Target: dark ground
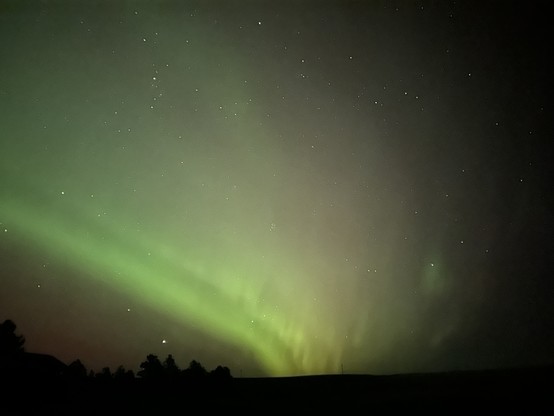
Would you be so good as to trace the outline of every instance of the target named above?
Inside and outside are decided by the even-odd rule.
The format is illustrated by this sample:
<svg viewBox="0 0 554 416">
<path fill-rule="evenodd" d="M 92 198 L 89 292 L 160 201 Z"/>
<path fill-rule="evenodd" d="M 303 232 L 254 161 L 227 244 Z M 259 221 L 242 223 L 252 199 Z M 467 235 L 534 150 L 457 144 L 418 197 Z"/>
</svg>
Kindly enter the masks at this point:
<svg viewBox="0 0 554 416">
<path fill-rule="evenodd" d="M 2 389 L 0 414 L 48 415 L 157 414 L 225 413 L 252 414 L 379 414 L 402 411 L 424 411 L 445 414 L 479 414 L 483 413 L 554 414 L 554 366 L 528 369 L 379 376 L 361 375 L 334 375 L 281 378 L 237 378 L 207 382 L 148 382 L 138 379 L 121 382 L 86 379 L 78 380 L 60 379 L 10 380 Z"/>
</svg>

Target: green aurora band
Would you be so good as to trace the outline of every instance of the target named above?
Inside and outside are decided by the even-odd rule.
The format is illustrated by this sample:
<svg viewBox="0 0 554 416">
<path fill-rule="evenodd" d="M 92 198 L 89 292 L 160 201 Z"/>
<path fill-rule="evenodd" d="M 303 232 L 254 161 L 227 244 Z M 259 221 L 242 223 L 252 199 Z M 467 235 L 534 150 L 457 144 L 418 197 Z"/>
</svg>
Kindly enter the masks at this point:
<svg viewBox="0 0 554 416">
<path fill-rule="evenodd" d="M 451 290 L 443 281 L 449 266 L 434 255 L 422 265 L 420 253 L 427 253 L 427 242 L 416 243 L 417 229 L 402 159 L 380 142 L 380 129 L 372 117 L 357 118 L 342 88 L 343 70 L 335 73 L 313 57 L 304 61 L 306 51 L 294 45 L 297 31 L 291 29 L 287 49 L 270 37 L 259 44 L 276 46 L 250 49 L 244 45 L 256 46 L 258 31 L 270 26 L 261 18 L 252 19 L 248 33 L 234 24 L 243 16 L 215 23 L 211 12 L 198 19 L 191 14 L 135 13 L 134 7 L 120 15 L 79 11 L 59 14 L 60 24 L 51 27 L 48 19 L 27 27 L 21 40 L 17 35 L 26 19 L 6 21 L 5 36 L 15 36 L 19 42 L 7 42 L 3 78 L 9 91 L 0 102 L 3 135 L 0 145 L 0 219 L 7 245 L 19 246 L 31 269 L 44 262 L 74 271 L 56 276 L 56 288 L 76 278 L 87 287 L 89 278 L 109 287 L 105 310 L 130 296 L 138 307 L 165 314 L 170 322 L 198 331 L 242 357 L 238 360 L 272 376 L 338 372 L 342 367 L 379 370 L 380 363 L 393 362 L 388 372 L 419 356 L 417 346 L 406 352 L 404 345 L 414 345 L 412 331 L 428 324 L 415 289 L 421 289 L 424 300 L 447 297 Z M 151 342 L 152 333 L 141 327 L 136 339 L 122 335 L 121 351 L 138 341 Z M 178 335 L 170 347 L 185 350 L 191 342 Z M 83 313 L 94 315 L 97 304 L 83 304 Z M 447 313 L 439 331 L 453 326 Z M 63 298 L 77 299 L 82 293 L 69 291 Z M 149 315 L 137 324 L 152 327 Z M 54 303 L 39 293 L 31 298 Z M 112 345 L 100 346 L 107 356 Z M 253 355 L 259 365 L 245 362 Z"/>
<path fill-rule="evenodd" d="M 309 317 L 317 315 L 304 314 L 305 320 L 288 319 L 273 308 L 255 301 L 260 297 L 260 287 L 252 284 L 252 279 L 237 279 L 229 273 L 220 279 L 225 285 L 213 285 L 204 271 L 182 253 L 156 239 L 155 235 L 129 240 L 120 230 L 125 228 L 125 224 L 119 220 L 114 222 L 108 227 L 99 227 L 95 212 L 82 207 L 72 211 L 62 210 L 60 204 L 54 209 L 37 208 L 36 204 L 16 197 L 3 200 L 0 213 L 16 234 L 39 250 L 47 253 L 60 261 L 70 261 L 70 266 L 76 270 L 84 269 L 116 290 L 124 291 L 145 304 L 174 318 L 186 325 L 191 325 L 208 332 L 211 336 L 239 347 L 251 349 L 265 370 L 272 375 L 300 374 L 336 370 L 340 358 L 332 348 L 332 333 L 321 333 L 321 328 L 317 328 L 317 344 L 312 343 L 316 323 Z M 148 252 L 151 246 L 159 247 L 158 252 Z"/>
</svg>

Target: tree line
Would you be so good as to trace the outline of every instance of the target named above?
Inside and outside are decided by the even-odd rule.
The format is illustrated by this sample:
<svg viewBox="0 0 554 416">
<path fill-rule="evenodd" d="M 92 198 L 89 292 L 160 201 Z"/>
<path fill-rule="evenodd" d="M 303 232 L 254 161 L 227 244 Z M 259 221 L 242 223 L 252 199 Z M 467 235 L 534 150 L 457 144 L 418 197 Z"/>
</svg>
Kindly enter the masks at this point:
<svg viewBox="0 0 554 416">
<path fill-rule="evenodd" d="M 103 381 L 128 381 L 138 379 L 152 381 L 169 381 L 190 380 L 194 381 L 211 380 L 227 380 L 232 378 L 231 372 L 228 367 L 219 365 L 209 372 L 199 361 L 192 360 L 186 368 L 180 369 L 174 358 L 170 353 L 163 361 L 156 355 L 148 354 L 145 361 L 140 364 L 140 369 L 137 373 L 120 365 L 114 372 L 108 367 L 104 367 L 98 373 L 87 369 L 80 359 L 76 359 L 67 366 L 53 357 L 40 354 L 29 353 L 25 351 L 25 337 L 16 333 L 16 324 L 11 320 L 7 319 L 0 326 L 0 370 L 7 372 L 37 373 L 58 375 L 74 379 L 91 379 Z"/>
</svg>

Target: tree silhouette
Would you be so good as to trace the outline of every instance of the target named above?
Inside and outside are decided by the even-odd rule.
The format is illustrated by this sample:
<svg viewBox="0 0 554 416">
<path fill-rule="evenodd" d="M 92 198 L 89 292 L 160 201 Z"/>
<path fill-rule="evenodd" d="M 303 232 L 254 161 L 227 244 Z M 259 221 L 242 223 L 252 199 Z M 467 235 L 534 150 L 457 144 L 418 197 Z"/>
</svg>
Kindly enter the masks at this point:
<svg viewBox="0 0 554 416">
<path fill-rule="evenodd" d="M 180 370 L 171 354 L 169 354 L 165 360 L 163 364 L 164 369 L 166 376 L 173 379 L 175 378 L 180 374 Z"/>
<path fill-rule="evenodd" d="M 123 365 L 120 365 L 116 370 L 113 375 L 115 380 L 120 381 L 127 381 L 132 380 L 135 378 L 134 373 L 132 370 L 126 370 Z"/>
<path fill-rule="evenodd" d="M 103 381 L 109 381 L 113 379 L 113 375 L 109 367 L 106 367 L 102 368 L 101 372 L 95 375 L 96 379 Z"/>
<path fill-rule="evenodd" d="M 156 355 L 152 354 L 149 354 L 146 361 L 142 362 L 140 365 L 141 370 L 136 374 L 140 377 L 146 379 L 158 379 L 162 378 L 165 372 L 162 364 Z"/>
<path fill-rule="evenodd" d="M 20 335 L 16 335 L 15 330 L 16 330 L 16 326 L 12 320 L 6 319 L 0 326 L 0 355 L 5 355 L 3 356 L 18 354 L 24 352 L 24 348 L 25 338 Z"/>
<path fill-rule="evenodd" d="M 208 374 L 206 369 L 197 361 L 193 359 L 190 363 L 188 368 L 184 370 L 184 372 L 185 376 L 197 379 L 202 378 Z"/>
<path fill-rule="evenodd" d="M 229 368 L 225 366 L 218 365 L 216 369 L 215 369 L 210 372 L 210 376 L 218 380 L 225 380 L 230 379 L 232 378 L 231 373 Z"/>
<path fill-rule="evenodd" d="M 81 379 L 83 379 L 87 377 L 87 370 L 83 363 L 78 359 L 74 360 L 76 361 L 71 362 L 67 368 L 66 373 L 69 377 Z"/>
</svg>

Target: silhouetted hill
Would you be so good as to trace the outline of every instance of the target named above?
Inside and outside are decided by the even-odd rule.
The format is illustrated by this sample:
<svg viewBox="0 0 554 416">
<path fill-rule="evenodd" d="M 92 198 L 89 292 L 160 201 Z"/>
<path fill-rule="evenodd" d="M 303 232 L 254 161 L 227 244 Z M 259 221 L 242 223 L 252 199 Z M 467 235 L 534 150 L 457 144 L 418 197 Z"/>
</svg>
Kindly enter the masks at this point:
<svg viewBox="0 0 554 416">
<path fill-rule="evenodd" d="M 537 408 L 547 401 L 552 394 L 554 385 L 554 366 L 522 369 L 414 374 L 379 376 L 363 375 L 332 375 L 263 379 L 236 379 L 237 392 L 256 399 L 249 401 L 261 410 L 266 403 L 273 403 L 272 409 L 280 407 L 283 411 L 299 408 L 306 410 L 318 410 L 333 409 L 337 411 L 360 411 L 401 409 L 412 410 L 419 408 L 429 410 L 441 410 L 447 413 L 463 409 L 475 411 L 484 406 L 493 409 L 514 409 L 517 405 L 528 409 Z"/>
<path fill-rule="evenodd" d="M 25 352 L 15 354 L 7 355 L 0 355 L 0 374 L 5 376 L 9 375 L 10 377 L 15 376 L 22 378 L 29 378 L 40 377 L 49 378 L 58 376 L 62 376 L 68 366 L 53 356 L 44 354 Z"/>
<path fill-rule="evenodd" d="M 113 414 L 183 414 L 202 410 L 209 413 L 234 411 L 251 414 L 296 414 L 301 412 L 316 413 L 370 413 L 387 411 L 418 410 L 434 411 L 446 414 L 491 411 L 495 412 L 520 409 L 527 414 L 542 407 L 551 408 L 551 397 L 554 385 L 554 366 L 521 369 L 380 376 L 362 375 L 331 375 L 273 378 L 232 378 L 221 384 L 206 377 L 200 380 L 156 381 L 137 378 L 121 382 L 114 380 L 53 378 L 37 384 L 13 383 L 8 388 L 8 397 L 13 397 L 12 406 L 23 413 L 90 415 Z M 31 401 L 20 400 L 16 397 L 34 397 Z"/>
</svg>

